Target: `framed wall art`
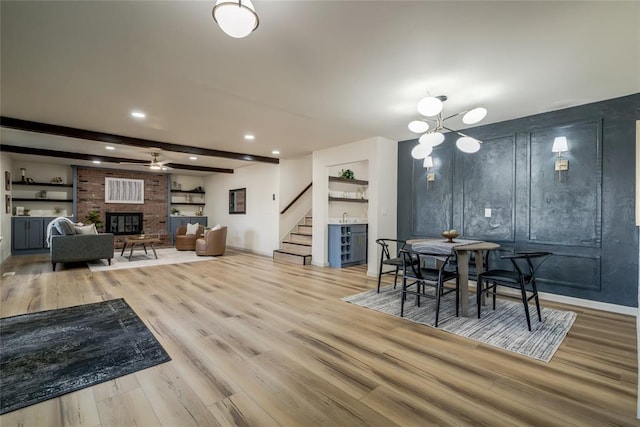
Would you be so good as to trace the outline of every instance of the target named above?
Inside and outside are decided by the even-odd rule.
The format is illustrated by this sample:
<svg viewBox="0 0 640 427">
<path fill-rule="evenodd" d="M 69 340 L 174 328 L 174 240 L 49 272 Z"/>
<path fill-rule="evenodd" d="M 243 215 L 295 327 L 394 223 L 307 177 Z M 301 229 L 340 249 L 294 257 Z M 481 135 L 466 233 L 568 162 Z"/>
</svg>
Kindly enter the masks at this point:
<svg viewBox="0 0 640 427">
<path fill-rule="evenodd" d="M 140 179 L 107 178 L 106 178 L 105 179 L 105 203 L 138 204 L 144 204 L 144 180 Z"/>
<path fill-rule="evenodd" d="M 10 191 L 11 189 L 11 175 L 10 171 L 5 171 L 5 189 L 6 191 Z"/>
<path fill-rule="evenodd" d="M 239 189 L 229 190 L 229 214 L 246 214 L 246 188 Z"/>
<path fill-rule="evenodd" d="M 5 204 L 6 208 L 5 213 L 10 214 L 11 212 L 11 198 L 9 195 L 5 195 Z"/>
</svg>

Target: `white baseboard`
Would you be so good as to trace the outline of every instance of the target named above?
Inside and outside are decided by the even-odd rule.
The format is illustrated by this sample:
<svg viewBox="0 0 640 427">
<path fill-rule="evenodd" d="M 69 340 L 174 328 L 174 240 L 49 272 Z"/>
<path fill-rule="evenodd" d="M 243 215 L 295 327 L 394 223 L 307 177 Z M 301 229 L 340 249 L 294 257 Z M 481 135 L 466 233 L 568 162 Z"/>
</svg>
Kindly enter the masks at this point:
<svg viewBox="0 0 640 427">
<path fill-rule="evenodd" d="M 636 317 L 638 314 L 638 308 L 619 305 L 608 303 L 565 296 L 562 295 L 539 292 L 539 296 L 541 300 L 544 300 L 583 307 L 632 316 Z"/>
</svg>

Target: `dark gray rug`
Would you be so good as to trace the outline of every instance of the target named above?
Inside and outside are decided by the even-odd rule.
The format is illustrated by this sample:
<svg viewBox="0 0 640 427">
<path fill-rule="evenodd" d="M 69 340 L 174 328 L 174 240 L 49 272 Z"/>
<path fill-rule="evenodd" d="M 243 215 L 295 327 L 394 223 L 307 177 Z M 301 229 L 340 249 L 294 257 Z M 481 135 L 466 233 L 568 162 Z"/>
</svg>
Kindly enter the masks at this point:
<svg viewBox="0 0 640 427">
<path fill-rule="evenodd" d="M 442 298 L 440 312 L 439 329 L 480 342 L 546 362 L 550 361 L 574 322 L 577 315 L 573 312 L 541 307 L 543 322 L 538 321 L 535 306 L 530 306 L 532 331 L 528 330 L 522 303 L 498 299 L 495 312 L 490 301 L 481 312 L 481 319 L 477 319 L 476 298 L 475 294 L 469 299 L 470 317 L 455 317 L 455 296 L 451 294 Z M 401 292 L 400 286 L 394 290 L 392 285 L 382 288 L 379 294 L 375 289 L 341 299 L 341 300 L 395 316 L 400 316 Z M 420 307 L 416 306 L 413 299 L 405 301 L 404 319 L 429 326 L 435 324 L 435 300 L 430 298 L 422 298 Z"/>
<path fill-rule="evenodd" d="M 0 415 L 5 413 L 131 373 L 171 360 L 168 355 L 137 315 L 122 298 L 109 301 L 8 317 L 0 319 Z"/>
</svg>

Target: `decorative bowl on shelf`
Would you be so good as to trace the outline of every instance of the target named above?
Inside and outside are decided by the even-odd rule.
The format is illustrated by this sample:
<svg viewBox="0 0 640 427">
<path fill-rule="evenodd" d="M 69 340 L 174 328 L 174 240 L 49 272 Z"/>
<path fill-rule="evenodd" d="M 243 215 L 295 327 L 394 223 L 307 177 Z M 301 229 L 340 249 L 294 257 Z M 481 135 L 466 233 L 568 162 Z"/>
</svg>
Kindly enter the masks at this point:
<svg viewBox="0 0 640 427">
<path fill-rule="evenodd" d="M 454 241 L 455 240 L 452 240 L 460 235 L 455 229 L 450 229 L 452 230 L 447 230 L 443 232 L 442 231 L 442 236 L 446 238 L 448 243 L 453 243 Z"/>
</svg>

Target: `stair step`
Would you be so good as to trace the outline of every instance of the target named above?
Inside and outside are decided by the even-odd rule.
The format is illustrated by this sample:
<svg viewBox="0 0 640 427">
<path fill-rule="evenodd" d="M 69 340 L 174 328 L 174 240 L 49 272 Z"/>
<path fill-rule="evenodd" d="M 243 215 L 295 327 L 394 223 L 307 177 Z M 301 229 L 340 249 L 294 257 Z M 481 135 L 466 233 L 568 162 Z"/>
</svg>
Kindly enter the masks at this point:
<svg viewBox="0 0 640 427">
<path fill-rule="evenodd" d="M 310 225 L 298 225 L 298 229 L 297 231 L 302 234 L 307 234 L 311 235 L 312 233 L 312 226 Z"/>
<path fill-rule="evenodd" d="M 312 248 L 311 244 L 303 243 L 299 243 L 287 241 L 283 241 L 280 249 L 289 252 L 302 254 L 309 255 L 312 253 Z"/>
<path fill-rule="evenodd" d="M 282 250 L 273 250 L 273 257 L 274 261 L 282 262 L 287 263 L 299 265 L 311 265 L 311 255 L 303 255 L 292 253 Z"/>
<path fill-rule="evenodd" d="M 311 226 L 313 224 L 312 217 L 305 217 L 304 220 L 304 225 L 307 225 Z"/>
<path fill-rule="evenodd" d="M 293 243 L 300 243 L 311 244 L 312 242 L 312 235 L 303 233 L 290 233 L 290 239 L 289 241 Z"/>
<path fill-rule="evenodd" d="M 284 251 L 288 253 L 303 255 L 311 255 L 312 249 L 310 245 L 298 244 L 292 243 L 294 244 L 289 244 L 283 241 L 280 250 Z"/>
</svg>

